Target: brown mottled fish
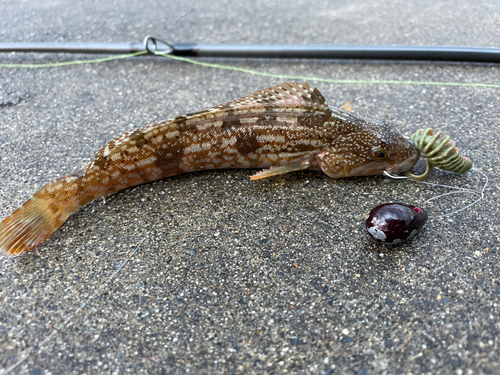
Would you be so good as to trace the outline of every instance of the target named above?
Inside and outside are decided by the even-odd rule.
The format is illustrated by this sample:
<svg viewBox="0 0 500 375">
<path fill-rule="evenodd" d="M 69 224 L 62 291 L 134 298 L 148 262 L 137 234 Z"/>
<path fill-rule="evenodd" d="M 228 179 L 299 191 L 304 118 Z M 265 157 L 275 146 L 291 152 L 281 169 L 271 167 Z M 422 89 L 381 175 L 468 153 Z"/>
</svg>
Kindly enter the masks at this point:
<svg viewBox="0 0 500 375">
<path fill-rule="evenodd" d="M 366 120 L 343 109 L 329 108 L 324 98 L 316 88 L 293 82 L 265 89 L 237 100 L 202 111 L 149 125 L 124 134 L 106 144 L 97 154 L 88 167 L 47 184 L 0 224 L 0 251 L 12 255 L 34 249 L 61 227 L 71 214 L 93 200 L 131 187 L 176 175 L 196 171 L 235 168 L 269 168 L 249 177 L 253 180 L 300 170 L 313 170 L 322 171 L 332 178 L 373 175 L 386 171 L 393 174 L 409 170 L 418 162 L 419 153 L 409 142 L 386 122 Z"/>
</svg>

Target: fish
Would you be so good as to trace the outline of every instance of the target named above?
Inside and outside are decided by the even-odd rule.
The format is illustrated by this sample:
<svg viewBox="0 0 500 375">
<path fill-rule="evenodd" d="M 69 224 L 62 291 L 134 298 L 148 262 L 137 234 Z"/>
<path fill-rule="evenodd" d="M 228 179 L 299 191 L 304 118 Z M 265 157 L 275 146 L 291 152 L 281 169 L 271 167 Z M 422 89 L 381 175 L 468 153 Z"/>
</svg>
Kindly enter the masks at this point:
<svg viewBox="0 0 500 375">
<path fill-rule="evenodd" d="M 304 83 L 291 82 L 264 89 L 231 102 L 193 113 L 145 126 L 126 133 L 110 141 L 99 150 L 88 166 L 45 185 L 20 207 L 0 223 L 0 252 L 8 256 L 15 255 L 34 249 L 55 233 L 75 211 L 98 198 L 108 196 L 122 190 L 169 177 L 191 172 L 219 169 L 264 168 L 250 177 L 251 181 L 291 172 L 305 170 L 321 171 L 333 179 L 381 174 L 385 171 L 393 175 L 413 169 L 420 156 L 419 151 L 388 122 L 370 120 L 352 113 L 348 105 L 338 108 L 329 107 L 319 90 Z"/>
</svg>

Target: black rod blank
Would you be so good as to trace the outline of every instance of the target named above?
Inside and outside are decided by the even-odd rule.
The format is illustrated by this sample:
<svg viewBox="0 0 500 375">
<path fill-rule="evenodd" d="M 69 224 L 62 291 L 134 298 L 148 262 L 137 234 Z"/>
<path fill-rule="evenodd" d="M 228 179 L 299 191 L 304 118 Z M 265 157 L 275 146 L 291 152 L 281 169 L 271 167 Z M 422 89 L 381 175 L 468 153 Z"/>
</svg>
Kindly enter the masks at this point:
<svg viewBox="0 0 500 375">
<path fill-rule="evenodd" d="M 445 47 L 394 46 L 362 46 L 306 45 L 230 45 L 198 44 L 195 50 L 196 56 L 205 57 L 232 57 L 293 58 L 318 58 L 341 59 L 371 59 L 404 60 L 432 60 L 455 61 L 500 62 L 500 48 Z"/>
<path fill-rule="evenodd" d="M 249 58 L 270 58 L 345 59 L 415 60 L 429 60 L 500 63 L 500 48 L 470 47 L 401 46 L 329 45 L 258 45 L 174 43 L 168 46 L 168 54 L 183 56 L 216 57 Z M 144 43 L 0 43 L 0 52 L 82 53 L 97 54 L 122 54 L 146 51 Z M 159 43 L 157 51 L 161 52 L 161 43 Z"/>
</svg>

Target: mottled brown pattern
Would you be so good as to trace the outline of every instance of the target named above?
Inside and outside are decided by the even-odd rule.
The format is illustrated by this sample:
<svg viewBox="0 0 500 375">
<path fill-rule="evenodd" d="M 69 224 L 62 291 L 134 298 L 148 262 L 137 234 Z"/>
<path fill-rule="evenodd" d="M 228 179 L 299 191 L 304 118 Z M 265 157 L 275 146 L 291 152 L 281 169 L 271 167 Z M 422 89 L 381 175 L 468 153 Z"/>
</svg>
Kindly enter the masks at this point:
<svg viewBox="0 0 500 375">
<path fill-rule="evenodd" d="M 222 118 L 222 121 L 221 132 L 232 132 L 234 131 L 241 126 L 240 119 L 229 114 L 228 113 L 227 117 Z"/>
<path fill-rule="evenodd" d="M 169 152 L 162 153 L 154 163 L 155 167 L 162 169 L 164 174 L 164 178 L 172 175 L 181 174 L 183 171 L 179 169 L 180 162 L 184 153 L 183 147 L 177 147 L 167 151 Z"/>
<path fill-rule="evenodd" d="M 241 134 L 237 136 L 236 147 L 241 156 L 245 156 L 261 148 L 261 145 L 257 139 L 256 135 L 251 133 Z"/>
<path fill-rule="evenodd" d="M 102 156 L 98 158 L 94 158 L 93 163 L 93 165 L 97 166 L 101 168 L 105 166 L 109 161 L 107 157 Z"/>
<path fill-rule="evenodd" d="M 257 125 L 262 126 L 271 126 L 276 123 L 276 119 L 280 115 L 271 111 L 269 111 L 261 114 L 256 122 Z"/>
<path fill-rule="evenodd" d="M 136 147 L 140 147 L 144 146 L 147 142 L 145 138 L 145 133 L 144 133 L 141 131 L 136 131 L 138 132 L 134 132 L 130 135 L 129 140 L 130 143 L 135 142 Z"/>
<path fill-rule="evenodd" d="M 74 211 L 95 199 L 134 186 L 174 175 L 201 170 L 229 168 L 270 168 L 253 175 L 253 180 L 305 169 L 321 170 L 332 178 L 376 174 L 386 170 L 396 173 L 411 168 L 418 160 L 418 152 L 398 133 L 385 123 L 363 119 L 342 109 L 329 108 L 319 91 L 305 84 L 285 83 L 209 109 L 146 126 L 124 134 L 108 142 L 96 155 L 88 167 L 46 185 L 28 201 L 0 224 L 0 249 L 10 256 L 35 248 L 61 226 Z M 373 147 L 387 148 L 389 157 L 382 161 L 372 158 Z"/>
<path fill-rule="evenodd" d="M 309 143 L 295 143 L 290 142 L 290 145 L 285 149 L 289 152 L 308 152 L 317 150 L 317 146 L 313 144 Z"/>
<path fill-rule="evenodd" d="M 331 118 L 331 113 L 330 111 L 324 112 L 314 111 L 316 112 L 311 112 L 305 113 L 301 116 L 298 117 L 298 122 L 299 126 L 306 127 L 314 127 L 319 123 L 323 123 Z"/>
</svg>

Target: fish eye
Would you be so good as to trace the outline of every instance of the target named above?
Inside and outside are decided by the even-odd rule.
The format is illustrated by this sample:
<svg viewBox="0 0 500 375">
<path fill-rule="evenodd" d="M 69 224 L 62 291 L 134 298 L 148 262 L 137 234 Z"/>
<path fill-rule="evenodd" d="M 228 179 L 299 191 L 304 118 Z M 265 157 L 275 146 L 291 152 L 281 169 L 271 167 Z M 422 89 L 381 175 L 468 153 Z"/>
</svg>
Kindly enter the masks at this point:
<svg viewBox="0 0 500 375">
<path fill-rule="evenodd" d="M 384 148 L 379 146 L 377 147 L 373 147 L 371 150 L 371 155 L 373 159 L 377 161 L 381 161 L 385 159 L 389 156 L 389 151 Z"/>
</svg>

